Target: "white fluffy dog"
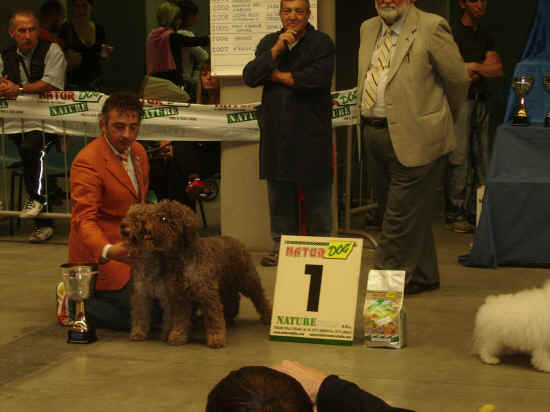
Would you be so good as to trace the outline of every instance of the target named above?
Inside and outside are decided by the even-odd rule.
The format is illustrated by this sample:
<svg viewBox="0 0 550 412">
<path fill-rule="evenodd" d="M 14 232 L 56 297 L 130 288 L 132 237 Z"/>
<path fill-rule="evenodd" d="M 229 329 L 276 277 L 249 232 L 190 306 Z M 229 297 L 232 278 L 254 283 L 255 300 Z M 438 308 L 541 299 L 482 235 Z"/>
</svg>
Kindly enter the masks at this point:
<svg viewBox="0 0 550 412">
<path fill-rule="evenodd" d="M 531 354 L 531 363 L 536 369 L 546 372 L 550 372 L 550 281 L 546 281 L 544 287 L 521 291 L 514 294 L 508 294 L 488 296 L 485 302 L 479 309 L 476 316 L 474 335 L 474 353 L 478 354 L 483 362 L 490 364 L 498 364 L 500 360 L 499 356 L 503 354 L 524 353 Z"/>
</svg>

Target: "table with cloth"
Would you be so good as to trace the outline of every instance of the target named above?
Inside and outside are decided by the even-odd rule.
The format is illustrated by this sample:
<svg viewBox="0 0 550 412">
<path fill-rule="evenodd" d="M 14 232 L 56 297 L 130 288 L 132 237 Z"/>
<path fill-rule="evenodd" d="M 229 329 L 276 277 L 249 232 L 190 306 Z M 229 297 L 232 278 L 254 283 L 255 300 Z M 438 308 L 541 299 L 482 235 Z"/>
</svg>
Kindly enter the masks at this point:
<svg viewBox="0 0 550 412">
<path fill-rule="evenodd" d="M 471 254 L 459 258 L 459 262 L 467 266 L 490 267 L 504 266 L 545 267 L 550 266 L 550 130 L 541 124 L 534 124 L 528 127 L 512 126 L 508 122 L 498 127 L 494 141 L 493 151 L 486 182 L 486 190 L 480 219 Z"/>
</svg>

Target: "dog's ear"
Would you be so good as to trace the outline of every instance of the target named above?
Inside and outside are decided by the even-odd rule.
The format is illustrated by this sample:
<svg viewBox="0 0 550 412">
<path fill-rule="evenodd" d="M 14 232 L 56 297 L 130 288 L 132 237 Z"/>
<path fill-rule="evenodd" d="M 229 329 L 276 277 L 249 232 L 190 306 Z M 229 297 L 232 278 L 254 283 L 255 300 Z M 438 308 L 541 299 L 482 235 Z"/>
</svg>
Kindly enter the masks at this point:
<svg viewBox="0 0 550 412">
<path fill-rule="evenodd" d="M 192 209 L 187 206 L 176 201 L 172 201 L 174 202 L 173 206 L 176 219 L 180 228 L 181 234 L 181 240 L 183 241 L 186 248 L 193 244 L 197 241 L 198 237 L 198 219 L 195 213 Z"/>
</svg>

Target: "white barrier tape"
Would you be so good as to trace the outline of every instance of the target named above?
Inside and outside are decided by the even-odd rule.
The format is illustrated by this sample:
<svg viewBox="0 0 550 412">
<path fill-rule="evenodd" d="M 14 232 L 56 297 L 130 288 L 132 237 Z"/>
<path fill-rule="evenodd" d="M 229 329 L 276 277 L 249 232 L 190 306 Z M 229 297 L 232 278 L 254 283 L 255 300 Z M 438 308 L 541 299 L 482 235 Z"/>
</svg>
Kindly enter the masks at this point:
<svg viewBox="0 0 550 412">
<path fill-rule="evenodd" d="M 255 107 L 259 104 L 223 105 L 204 105 L 170 102 L 157 100 L 145 99 L 144 112 L 139 138 L 143 140 L 244 141 L 259 141 L 259 134 Z M 43 130 L 48 133 L 95 137 L 100 134 L 98 119 L 103 104 L 108 96 L 97 92 L 61 91 L 47 93 L 40 95 L 23 95 L 14 100 L 0 99 L 0 118 L 4 118 L 4 133 L 11 134 L 34 130 Z M 357 124 L 359 118 L 356 106 L 357 88 L 332 93 L 333 105 L 333 127 Z"/>
</svg>

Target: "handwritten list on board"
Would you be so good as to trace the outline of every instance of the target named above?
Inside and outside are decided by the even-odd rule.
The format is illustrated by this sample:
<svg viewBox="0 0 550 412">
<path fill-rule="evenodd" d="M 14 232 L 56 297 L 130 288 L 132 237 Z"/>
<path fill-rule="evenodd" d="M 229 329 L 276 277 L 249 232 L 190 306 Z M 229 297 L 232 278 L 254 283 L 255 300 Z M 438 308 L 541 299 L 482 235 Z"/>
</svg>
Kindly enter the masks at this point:
<svg viewBox="0 0 550 412">
<path fill-rule="evenodd" d="M 280 30 L 282 28 L 279 14 L 280 0 L 210 0 L 210 13 L 211 57 L 212 72 L 214 76 L 242 76 L 242 70 L 247 63 L 254 58 L 256 47 L 259 42 L 266 34 Z M 311 14 L 309 21 L 313 26 L 317 26 L 317 0 L 310 0 Z"/>
</svg>

